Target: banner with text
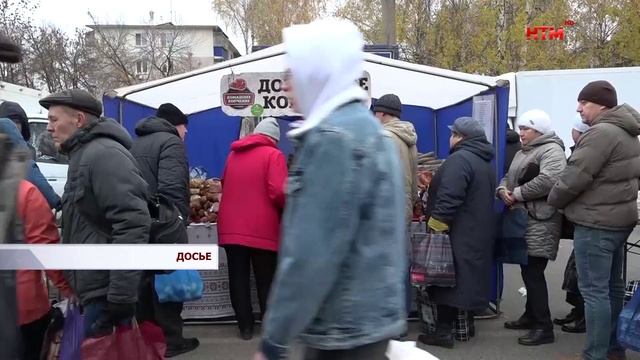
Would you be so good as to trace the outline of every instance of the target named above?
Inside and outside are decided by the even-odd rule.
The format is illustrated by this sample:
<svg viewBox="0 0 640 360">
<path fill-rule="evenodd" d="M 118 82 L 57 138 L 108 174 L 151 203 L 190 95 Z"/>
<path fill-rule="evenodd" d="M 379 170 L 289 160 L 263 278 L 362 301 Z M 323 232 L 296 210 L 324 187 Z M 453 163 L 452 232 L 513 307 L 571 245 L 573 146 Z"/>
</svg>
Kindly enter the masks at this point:
<svg viewBox="0 0 640 360">
<path fill-rule="evenodd" d="M 50 244 L 0 244 L 0 270 L 43 270 L 54 269 L 77 270 L 151 270 L 155 269 L 172 270 L 213 270 L 218 269 L 218 246 L 213 244 Z"/>
<path fill-rule="evenodd" d="M 224 113 L 231 116 L 253 117 L 284 116 L 300 116 L 293 109 L 288 97 L 283 88 L 285 72 L 266 72 L 264 73 L 252 73 L 232 74 L 223 76 L 221 82 L 221 99 L 222 109 Z M 362 78 L 358 79 L 358 84 L 366 91 L 371 99 L 371 83 L 370 74 L 365 71 Z"/>
</svg>

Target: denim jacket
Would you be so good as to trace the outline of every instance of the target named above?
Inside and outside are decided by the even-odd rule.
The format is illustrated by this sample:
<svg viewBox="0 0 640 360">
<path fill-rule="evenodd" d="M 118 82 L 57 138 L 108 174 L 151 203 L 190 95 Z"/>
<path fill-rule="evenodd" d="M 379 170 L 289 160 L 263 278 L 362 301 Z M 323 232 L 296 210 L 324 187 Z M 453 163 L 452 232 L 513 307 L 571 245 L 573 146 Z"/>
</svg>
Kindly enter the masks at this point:
<svg viewBox="0 0 640 360">
<path fill-rule="evenodd" d="M 283 221 L 283 237 L 279 254 L 279 263 L 268 306 L 261 349 L 268 359 L 283 359 L 291 342 L 299 336 L 305 345 L 319 349 L 348 349 L 392 338 L 404 332 L 406 328 L 404 290 L 406 271 L 405 216 L 402 172 L 394 142 L 367 109 L 360 102 L 352 102 L 337 109 L 327 118 L 301 136 L 296 158 L 291 168 L 287 186 L 287 200 Z"/>
</svg>

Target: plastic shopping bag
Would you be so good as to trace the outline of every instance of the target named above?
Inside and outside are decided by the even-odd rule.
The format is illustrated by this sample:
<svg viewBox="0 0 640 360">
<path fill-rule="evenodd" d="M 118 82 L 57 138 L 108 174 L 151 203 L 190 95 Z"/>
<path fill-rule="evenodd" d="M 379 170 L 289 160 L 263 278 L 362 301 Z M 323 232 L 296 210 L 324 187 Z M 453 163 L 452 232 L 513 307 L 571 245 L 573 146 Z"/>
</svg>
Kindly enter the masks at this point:
<svg viewBox="0 0 640 360">
<path fill-rule="evenodd" d="M 83 342 L 81 350 L 82 354 L 82 360 L 163 360 L 166 349 L 165 340 L 161 329 L 156 325 L 149 322 L 145 322 L 139 325 L 134 321 L 131 326 L 124 325 L 117 327 L 114 333 L 110 335 L 98 338 L 91 338 L 87 339 Z"/>
<path fill-rule="evenodd" d="M 63 330 L 61 342 L 59 360 L 81 360 L 81 355 L 80 350 L 82 342 L 84 339 L 84 331 L 83 316 L 78 305 L 74 304 L 70 304 L 67 308 L 67 311 L 65 315 Z"/>
<path fill-rule="evenodd" d="M 410 267 L 411 283 L 414 285 L 423 285 L 425 281 L 426 271 L 425 267 L 430 238 L 430 234 L 421 232 L 419 233 L 413 233 L 411 237 L 411 248 Z"/>
<path fill-rule="evenodd" d="M 619 315 L 617 333 L 618 340 L 621 346 L 634 351 L 640 351 L 640 291 L 636 291 L 632 298 L 625 306 Z"/>
<path fill-rule="evenodd" d="M 426 351 L 421 349 L 416 346 L 416 342 L 408 342 L 410 341 L 403 342 L 392 340 L 389 343 L 386 353 L 387 358 L 390 360 L 437 360 L 439 359 Z"/>
<path fill-rule="evenodd" d="M 203 282 L 198 271 L 194 270 L 177 270 L 168 274 L 155 274 L 154 288 L 160 303 L 171 302 L 185 302 L 194 301 L 202 298 L 203 288 Z"/>
<path fill-rule="evenodd" d="M 446 287 L 455 287 L 456 283 L 456 276 L 453 252 L 448 234 L 440 233 L 429 233 L 430 237 L 425 265 L 425 285 L 429 286 Z"/>
</svg>

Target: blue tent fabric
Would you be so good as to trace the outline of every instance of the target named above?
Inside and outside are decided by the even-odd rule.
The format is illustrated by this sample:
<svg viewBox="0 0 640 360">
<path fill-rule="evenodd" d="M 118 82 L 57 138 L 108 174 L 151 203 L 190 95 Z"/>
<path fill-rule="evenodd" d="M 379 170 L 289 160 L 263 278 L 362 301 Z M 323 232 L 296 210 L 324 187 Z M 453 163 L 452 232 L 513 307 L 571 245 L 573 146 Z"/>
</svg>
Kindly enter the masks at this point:
<svg viewBox="0 0 640 360">
<path fill-rule="evenodd" d="M 229 117 L 223 114 L 221 109 L 217 108 L 195 114 L 189 115 L 189 124 L 187 137 L 185 141 L 190 167 L 203 166 L 211 177 L 221 177 L 229 150 L 232 142 L 238 139 L 240 133 L 241 121 L 240 117 Z"/>
<path fill-rule="evenodd" d="M 450 147 L 449 142 L 451 132 L 448 126 L 452 125 L 457 118 L 464 116 L 472 116 L 473 100 L 469 98 L 469 100 L 436 111 L 436 140 L 435 138 L 436 146 L 435 148 L 437 157 L 444 160 L 449 154 Z"/>
<path fill-rule="evenodd" d="M 401 120 L 411 122 L 414 126 L 418 135 L 417 147 L 419 152 L 424 153 L 434 151 L 436 147 L 435 140 L 435 125 L 434 110 L 424 107 L 408 105 L 403 105 L 402 108 Z"/>
</svg>

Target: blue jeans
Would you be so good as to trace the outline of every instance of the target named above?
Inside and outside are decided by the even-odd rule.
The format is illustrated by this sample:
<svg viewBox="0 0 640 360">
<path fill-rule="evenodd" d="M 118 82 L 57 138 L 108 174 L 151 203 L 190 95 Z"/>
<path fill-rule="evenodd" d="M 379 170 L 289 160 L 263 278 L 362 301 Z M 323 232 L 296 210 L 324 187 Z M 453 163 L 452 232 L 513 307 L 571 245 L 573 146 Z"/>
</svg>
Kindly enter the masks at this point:
<svg viewBox="0 0 640 360">
<path fill-rule="evenodd" d="M 605 360 L 608 354 L 623 353 L 624 349 L 618 344 L 616 334 L 617 320 L 623 305 L 625 286 L 622 275 L 623 267 L 624 245 L 632 230 L 616 231 L 602 230 L 576 225 L 574 235 L 574 247 L 578 276 L 578 283 L 585 302 L 585 311 L 587 334 L 587 340 L 584 352 L 584 358 L 588 360 Z"/>
</svg>

